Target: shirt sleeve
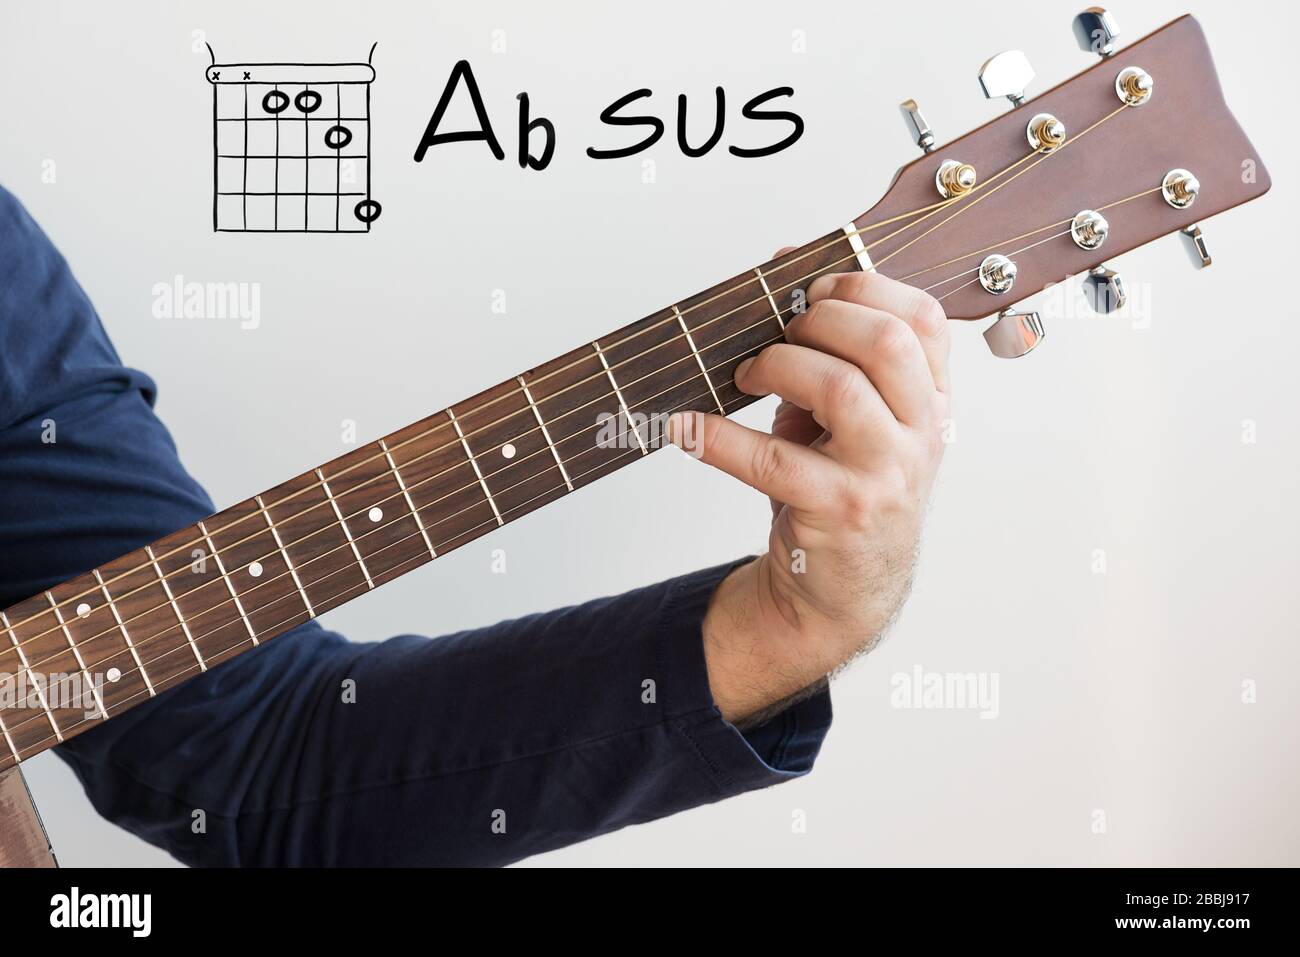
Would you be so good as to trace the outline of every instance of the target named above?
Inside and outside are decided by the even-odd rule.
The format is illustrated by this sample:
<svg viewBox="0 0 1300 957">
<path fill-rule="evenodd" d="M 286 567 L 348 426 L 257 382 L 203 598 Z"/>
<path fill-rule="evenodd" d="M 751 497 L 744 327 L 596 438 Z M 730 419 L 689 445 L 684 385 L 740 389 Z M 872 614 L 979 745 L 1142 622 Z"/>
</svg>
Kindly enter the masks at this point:
<svg viewBox="0 0 1300 957">
<path fill-rule="evenodd" d="M 704 570 L 611 598 L 437 638 L 403 635 L 378 643 L 357 643 L 309 622 L 58 747 L 100 814 L 191 865 L 498 865 L 808 773 L 831 721 L 829 694 L 823 690 L 744 734 L 722 718 L 710 695 L 700 629 L 711 595 L 731 565 Z M 146 375 L 122 366 L 98 318 L 57 251 L 12 196 L 0 189 L 0 538 L 0 606 L 7 605 L 208 515 L 213 504 L 180 462 L 167 430 L 153 413 L 154 384 Z"/>
</svg>

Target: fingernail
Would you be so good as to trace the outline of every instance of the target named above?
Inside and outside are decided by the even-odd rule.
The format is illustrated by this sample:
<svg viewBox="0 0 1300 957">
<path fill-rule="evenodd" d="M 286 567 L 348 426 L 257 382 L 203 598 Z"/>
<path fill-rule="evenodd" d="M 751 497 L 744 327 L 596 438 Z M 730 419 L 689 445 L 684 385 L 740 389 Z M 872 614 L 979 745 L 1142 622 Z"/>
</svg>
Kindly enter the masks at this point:
<svg viewBox="0 0 1300 957">
<path fill-rule="evenodd" d="M 746 359 L 739 364 L 736 369 L 734 375 L 734 380 L 739 384 L 743 377 L 747 375 L 748 371 L 755 361 L 753 357 Z"/>
<path fill-rule="evenodd" d="M 828 295 L 836 277 L 833 273 L 819 277 L 812 282 L 807 289 L 807 299 L 814 300 L 824 298 Z"/>
</svg>

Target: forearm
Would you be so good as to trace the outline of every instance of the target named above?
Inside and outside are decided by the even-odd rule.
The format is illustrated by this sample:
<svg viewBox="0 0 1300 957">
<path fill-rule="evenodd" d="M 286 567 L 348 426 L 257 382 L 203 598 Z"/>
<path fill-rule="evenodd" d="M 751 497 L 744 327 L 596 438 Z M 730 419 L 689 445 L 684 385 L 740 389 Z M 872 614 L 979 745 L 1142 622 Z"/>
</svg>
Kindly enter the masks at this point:
<svg viewBox="0 0 1300 957">
<path fill-rule="evenodd" d="M 719 716 L 711 697 L 700 627 L 717 583 L 730 569 L 722 566 L 574 607 L 431 640 L 407 635 L 379 644 L 354 644 L 311 625 L 269 643 L 139 709 L 59 749 L 73 762 L 100 812 L 192 864 L 501 864 L 798 776 L 810 769 L 830 720 L 829 696 L 821 693 L 743 734 Z M 204 811 L 206 831 L 192 830 L 194 811 Z"/>
</svg>

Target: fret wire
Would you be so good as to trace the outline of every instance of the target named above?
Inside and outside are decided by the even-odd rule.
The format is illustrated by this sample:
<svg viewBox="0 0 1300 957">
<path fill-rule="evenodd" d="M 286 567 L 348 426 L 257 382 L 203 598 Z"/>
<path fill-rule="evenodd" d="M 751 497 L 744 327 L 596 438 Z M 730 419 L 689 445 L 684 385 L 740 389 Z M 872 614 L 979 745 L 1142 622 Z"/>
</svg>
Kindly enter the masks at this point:
<svg viewBox="0 0 1300 957">
<path fill-rule="evenodd" d="M 0 729 L 16 761 L 20 763 L 22 759 L 17 749 L 6 724 L 3 719 L 4 708 L 0 708 Z M 18 704 L 15 702 L 15 710 Z"/>
<path fill-rule="evenodd" d="M 6 613 L 0 610 L 0 622 L 7 632 L 31 683 L 36 691 L 37 697 L 54 732 L 58 741 L 62 742 L 65 738 L 49 706 L 40 682 L 36 678 L 7 617 Z"/>
<path fill-rule="evenodd" d="M 179 607 L 151 546 L 145 546 L 145 550 L 149 557 L 155 572 L 159 579 L 165 594 L 176 616 L 189 645 L 202 671 L 207 671 L 207 665 L 191 633 L 187 622 Z"/>
<path fill-rule="evenodd" d="M 371 590 L 375 587 L 369 571 L 354 540 L 350 530 L 320 468 L 314 471 L 320 480 L 323 489 L 336 515 L 366 580 L 367 584 Z"/>
<path fill-rule="evenodd" d="M 377 441 L 383 451 L 394 477 L 410 511 L 420 529 L 420 532 L 432 558 L 438 558 L 437 553 L 426 531 L 423 519 L 410 496 L 407 486 L 384 439 L 382 437 Z"/>
<path fill-rule="evenodd" d="M 22 759 L 5 723 L 0 716 L 0 732 L 2 732 L 6 742 L 16 761 L 20 763 Z M 2 715 L 4 709 L 0 709 L 0 715 Z"/>
<path fill-rule="evenodd" d="M 113 617 L 138 668 L 151 697 L 157 695 L 151 679 L 146 671 L 128 631 L 108 590 L 97 567 L 91 571 L 97 582 Z"/>
<path fill-rule="evenodd" d="M 86 665 L 78 647 L 60 611 L 58 603 L 51 592 L 48 590 L 44 593 L 49 600 L 66 639 L 81 670 L 82 676 L 90 686 L 93 696 L 103 718 L 107 720 L 109 716 L 105 708 L 100 694 L 89 674 Z"/>
<path fill-rule="evenodd" d="M 626 402 L 603 352 L 598 343 L 593 341 L 592 344 L 617 398 L 620 408 L 630 425 L 632 424 L 631 415 Z M 648 454 L 648 450 L 639 430 L 633 426 L 632 431 L 641 450 L 643 455 Z"/>
<path fill-rule="evenodd" d="M 714 387 L 690 332 L 685 323 L 683 315 L 675 304 L 672 309 L 683 331 L 686 340 L 707 383 L 719 410 L 723 414 L 723 405 Z"/>
<path fill-rule="evenodd" d="M 574 487 L 568 475 L 563 462 L 551 438 L 546 425 L 527 385 L 522 376 L 517 376 L 517 380 L 530 407 L 537 421 L 542 434 L 550 449 L 559 470 L 569 491 L 573 491 Z"/>
<path fill-rule="evenodd" d="M 206 528 L 204 522 L 200 521 L 196 524 L 200 530 L 210 549 L 217 566 L 218 571 L 225 583 L 228 591 L 255 647 L 259 644 L 259 640 L 250 622 L 232 582 L 221 559 L 217 548 Z"/>
<path fill-rule="evenodd" d="M 761 268 L 755 267 L 755 272 L 762 287 L 764 294 L 772 308 L 776 319 L 783 333 L 785 329 L 785 323 L 781 316 L 781 313 L 777 305 Z"/>
<path fill-rule="evenodd" d="M 477 477 L 479 483 L 490 505 L 499 526 L 504 525 L 504 522 L 472 451 L 469 446 L 459 423 L 450 407 L 446 412 L 459 438 L 461 444 Z"/>
<path fill-rule="evenodd" d="M 316 615 L 309 598 L 303 587 L 294 564 L 291 559 L 280 536 L 276 526 L 263 502 L 261 495 L 256 495 L 254 499 L 267 524 L 267 525 L 298 591 L 310 616 L 314 618 Z"/>
</svg>

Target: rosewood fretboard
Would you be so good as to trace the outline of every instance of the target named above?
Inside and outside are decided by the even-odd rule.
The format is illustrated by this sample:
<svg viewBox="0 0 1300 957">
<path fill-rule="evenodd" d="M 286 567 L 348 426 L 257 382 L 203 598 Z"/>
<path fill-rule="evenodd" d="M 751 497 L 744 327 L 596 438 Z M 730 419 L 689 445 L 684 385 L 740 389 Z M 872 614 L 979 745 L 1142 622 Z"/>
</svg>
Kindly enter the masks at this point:
<svg viewBox="0 0 1300 957">
<path fill-rule="evenodd" d="M 655 422 L 676 411 L 734 412 L 755 400 L 734 387 L 736 365 L 780 338 L 812 278 L 823 273 L 859 269 L 853 243 L 840 230 L 279 485 L 0 612 L 0 674 L 25 691 L 25 700 L 0 711 L 0 772 L 243 652 L 644 456 L 662 443 Z M 85 696 L 70 703 L 60 691 L 76 686 Z M 49 684 L 65 674 L 80 682 Z"/>
</svg>

